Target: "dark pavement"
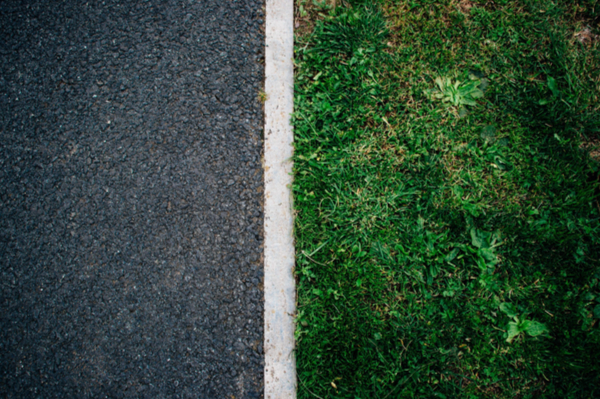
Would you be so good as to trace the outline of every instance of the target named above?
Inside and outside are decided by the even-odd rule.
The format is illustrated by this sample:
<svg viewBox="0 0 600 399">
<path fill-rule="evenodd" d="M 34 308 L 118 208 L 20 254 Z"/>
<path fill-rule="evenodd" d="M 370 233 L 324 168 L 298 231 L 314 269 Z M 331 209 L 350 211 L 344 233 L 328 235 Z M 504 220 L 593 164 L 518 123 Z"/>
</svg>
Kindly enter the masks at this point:
<svg viewBox="0 0 600 399">
<path fill-rule="evenodd" d="M 0 8 L 0 396 L 11 398 L 260 398 L 263 392 L 262 193 L 262 110 L 258 94 L 263 85 L 263 2 L 259 0 L 103 1 L 2 1 Z"/>
</svg>

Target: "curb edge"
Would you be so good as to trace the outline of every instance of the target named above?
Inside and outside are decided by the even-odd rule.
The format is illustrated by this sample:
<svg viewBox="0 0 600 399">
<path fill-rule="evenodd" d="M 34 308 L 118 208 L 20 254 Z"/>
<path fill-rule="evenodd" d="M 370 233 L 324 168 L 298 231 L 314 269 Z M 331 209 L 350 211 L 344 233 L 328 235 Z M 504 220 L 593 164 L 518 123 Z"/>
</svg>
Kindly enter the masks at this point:
<svg viewBox="0 0 600 399">
<path fill-rule="evenodd" d="M 264 297 L 264 352 L 265 356 L 264 383 L 265 399 L 296 399 L 296 385 L 295 344 L 294 336 L 295 328 L 294 318 L 296 305 L 296 294 L 294 273 L 295 257 L 293 232 L 292 179 L 293 132 L 290 119 L 293 109 L 293 0 L 266 0 L 265 102 L 264 153 Z"/>
</svg>

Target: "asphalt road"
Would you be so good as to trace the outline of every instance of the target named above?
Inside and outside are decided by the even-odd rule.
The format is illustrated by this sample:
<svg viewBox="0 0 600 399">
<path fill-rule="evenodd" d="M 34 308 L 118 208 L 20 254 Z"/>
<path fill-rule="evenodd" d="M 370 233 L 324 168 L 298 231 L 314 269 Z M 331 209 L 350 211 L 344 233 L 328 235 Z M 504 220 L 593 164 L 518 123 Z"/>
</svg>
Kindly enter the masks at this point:
<svg viewBox="0 0 600 399">
<path fill-rule="evenodd" d="M 259 398 L 263 396 L 262 190 L 262 109 L 258 94 L 263 85 L 263 0 L 186 0 L 24 1 L 2 0 L 0 8 L 0 396 L 11 398 L 120 398 Z"/>
</svg>

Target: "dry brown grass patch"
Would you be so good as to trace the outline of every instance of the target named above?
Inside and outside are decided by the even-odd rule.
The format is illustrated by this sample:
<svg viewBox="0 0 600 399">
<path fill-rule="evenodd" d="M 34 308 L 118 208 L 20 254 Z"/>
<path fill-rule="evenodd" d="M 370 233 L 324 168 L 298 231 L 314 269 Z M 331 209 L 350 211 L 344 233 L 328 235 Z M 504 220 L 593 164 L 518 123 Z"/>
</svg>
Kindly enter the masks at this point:
<svg viewBox="0 0 600 399">
<path fill-rule="evenodd" d="M 468 0 L 461 0 L 458 5 L 458 6 L 460 10 L 463 14 L 470 14 L 470 10 L 474 7 L 474 3 L 472 1 Z"/>
<path fill-rule="evenodd" d="M 584 45 L 590 45 L 596 41 L 598 40 L 598 35 L 594 34 L 588 26 L 580 31 L 575 33 L 574 35 L 575 39 Z"/>
<path fill-rule="evenodd" d="M 580 149 L 587 152 L 592 160 L 600 163 L 600 138 L 595 138 L 591 139 L 584 140 L 580 146 Z"/>
<path fill-rule="evenodd" d="M 317 21 L 323 18 L 322 11 L 314 4 L 312 0 L 296 0 L 294 4 L 294 30 L 295 34 L 298 38 L 302 38 L 312 34 Z M 341 0 L 325 0 L 326 5 L 333 9 L 341 3 Z"/>
</svg>

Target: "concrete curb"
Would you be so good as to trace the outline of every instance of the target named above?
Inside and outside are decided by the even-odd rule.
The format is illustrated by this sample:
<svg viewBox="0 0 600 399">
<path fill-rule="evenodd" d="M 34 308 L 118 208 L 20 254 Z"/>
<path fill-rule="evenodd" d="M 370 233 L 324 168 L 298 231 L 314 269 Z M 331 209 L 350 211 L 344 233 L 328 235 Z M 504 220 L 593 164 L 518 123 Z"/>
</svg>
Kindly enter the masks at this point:
<svg viewBox="0 0 600 399">
<path fill-rule="evenodd" d="M 294 319 L 296 300 L 295 281 L 293 273 L 295 259 L 293 231 L 292 196 L 291 190 L 292 178 L 293 131 L 290 122 L 290 117 L 293 110 L 293 0 L 266 0 L 266 22 L 265 91 L 267 96 L 265 104 L 264 165 L 265 199 L 264 204 L 264 303 L 265 399 L 279 399 L 296 398 L 296 371 L 294 351 L 295 346 L 294 337 L 295 326 Z"/>
</svg>

